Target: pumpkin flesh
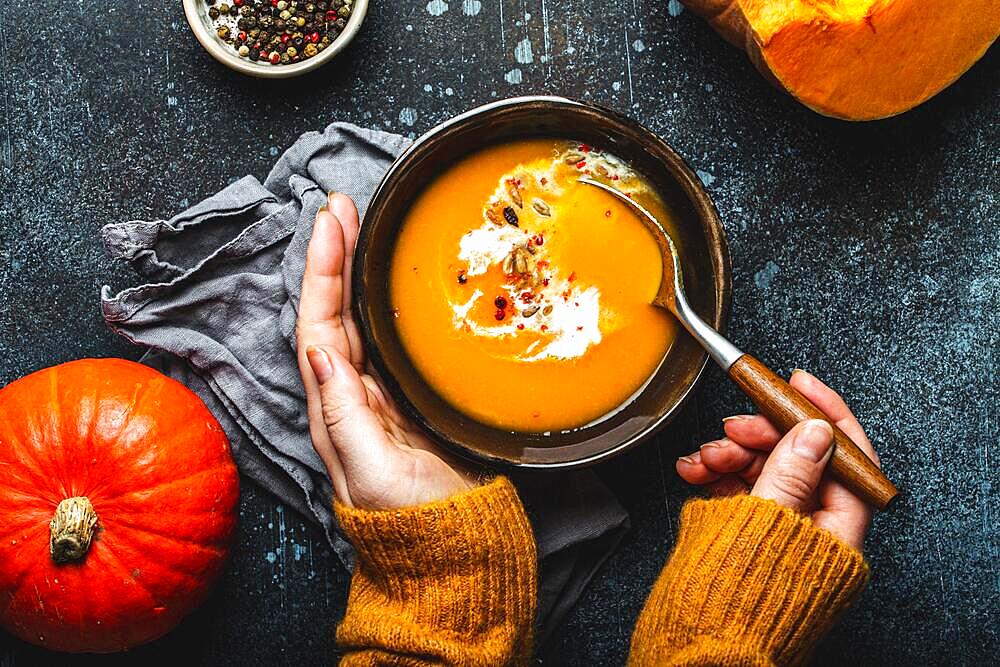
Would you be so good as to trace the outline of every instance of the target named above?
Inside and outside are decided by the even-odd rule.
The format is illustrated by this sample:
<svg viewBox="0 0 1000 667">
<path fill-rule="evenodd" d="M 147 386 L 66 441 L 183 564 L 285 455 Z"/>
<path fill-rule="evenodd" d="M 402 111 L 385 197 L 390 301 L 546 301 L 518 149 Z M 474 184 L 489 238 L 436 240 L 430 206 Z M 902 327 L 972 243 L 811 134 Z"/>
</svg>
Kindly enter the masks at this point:
<svg viewBox="0 0 1000 667">
<path fill-rule="evenodd" d="M 757 68 L 769 79 L 810 108 L 822 114 L 849 120 L 874 120 L 902 113 L 929 99 L 958 78 L 982 56 L 1000 33 L 1000 0 L 949 0 L 940 3 L 923 0 L 684 0 L 694 12 L 704 17 L 728 40 L 745 49 Z"/>
</svg>

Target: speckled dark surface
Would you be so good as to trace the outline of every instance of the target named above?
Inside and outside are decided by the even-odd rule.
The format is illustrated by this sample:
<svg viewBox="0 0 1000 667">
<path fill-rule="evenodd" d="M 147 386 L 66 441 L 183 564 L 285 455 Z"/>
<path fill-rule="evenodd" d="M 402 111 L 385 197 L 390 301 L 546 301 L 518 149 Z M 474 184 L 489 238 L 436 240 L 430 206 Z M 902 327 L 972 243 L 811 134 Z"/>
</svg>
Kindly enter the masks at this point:
<svg viewBox="0 0 1000 667">
<path fill-rule="evenodd" d="M 98 309 L 99 285 L 126 286 L 133 277 L 105 257 L 97 235 L 102 223 L 130 218 L 166 217 L 246 173 L 264 177 L 273 159 L 300 134 L 338 119 L 413 134 L 476 104 L 521 93 L 558 93 L 590 99 L 629 113 L 670 140 L 708 185 L 729 231 L 736 284 L 731 330 L 734 340 L 785 373 L 797 365 L 825 377 L 848 398 L 876 444 L 889 474 L 906 492 L 894 510 L 877 518 L 868 542 L 873 584 L 817 652 L 819 664 L 989 664 L 1000 654 L 1000 497 L 999 454 L 1000 254 L 1000 55 L 995 48 L 957 84 L 909 115 L 873 124 L 853 125 L 818 117 L 768 86 L 744 58 L 673 0 L 604 2 L 572 0 L 376 2 L 357 42 L 334 63 L 305 79 L 268 83 L 241 78 L 213 62 L 188 31 L 179 3 L 99 3 L 92 0 L 13 0 L 0 11 L 0 384 L 47 365 L 87 355 L 140 356 L 105 330 Z M 232 566 L 212 600 L 180 629 L 152 646 L 115 658 L 60 658 L 60 664 L 149 664 L 165 659 L 186 664 L 317 665 L 333 661 L 332 627 L 343 611 L 347 580 L 314 528 L 247 483 L 242 501 L 242 523 Z M 655 442 L 599 468 L 632 513 L 633 531 L 541 657 L 545 664 L 618 664 L 626 654 L 631 627 L 675 536 L 677 511 L 690 492 L 673 473 L 673 458 L 720 433 L 720 418 L 748 405 L 713 371 L 683 416 Z M 0 664 L 53 664 L 55 656 L 0 637 Z"/>
</svg>

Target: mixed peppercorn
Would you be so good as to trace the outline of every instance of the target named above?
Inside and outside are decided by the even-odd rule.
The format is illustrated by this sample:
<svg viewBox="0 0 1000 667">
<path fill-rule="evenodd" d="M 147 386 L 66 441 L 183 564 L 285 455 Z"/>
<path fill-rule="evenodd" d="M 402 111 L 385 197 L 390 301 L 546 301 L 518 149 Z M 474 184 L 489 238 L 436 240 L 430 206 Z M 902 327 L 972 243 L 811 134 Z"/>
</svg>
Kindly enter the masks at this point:
<svg viewBox="0 0 1000 667">
<path fill-rule="evenodd" d="M 268 62 L 273 65 L 296 63 L 314 56 L 326 49 L 343 31 L 352 12 L 352 0 L 207 0 L 209 17 L 215 24 L 217 36 L 236 50 L 239 55 L 252 61 Z"/>
</svg>

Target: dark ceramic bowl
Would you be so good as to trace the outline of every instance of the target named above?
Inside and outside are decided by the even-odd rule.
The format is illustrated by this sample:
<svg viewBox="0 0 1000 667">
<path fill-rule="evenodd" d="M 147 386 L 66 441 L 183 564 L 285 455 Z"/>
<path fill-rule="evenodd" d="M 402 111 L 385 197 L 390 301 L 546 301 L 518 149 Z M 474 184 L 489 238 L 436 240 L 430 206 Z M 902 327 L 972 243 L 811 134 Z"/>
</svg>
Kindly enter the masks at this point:
<svg viewBox="0 0 1000 667">
<path fill-rule="evenodd" d="M 688 335 L 680 335 L 644 387 L 614 413 L 590 425 L 575 430 L 547 435 L 506 432 L 480 423 L 451 407 L 425 382 L 405 352 L 394 325 L 389 294 L 389 265 L 400 226 L 413 200 L 437 176 L 462 157 L 495 143 L 530 137 L 550 137 L 577 140 L 608 151 L 626 161 L 654 185 L 672 212 L 682 257 L 685 284 L 691 305 L 709 323 L 721 330 L 726 326 L 731 295 L 731 269 L 725 234 L 716 211 L 699 179 L 668 144 L 635 122 L 612 111 L 588 104 L 557 97 L 524 97 L 500 101 L 469 111 L 431 130 L 415 142 L 394 163 L 375 192 L 364 219 L 358 241 L 352 278 L 355 313 L 373 364 L 403 410 L 433 436 L 460 455 L 488 462 L 525 467 L 567 467 L 589 464 L 615 455 L 651 436 L 676 414 L 699 380 L 708 357 Z"/>
</svg>

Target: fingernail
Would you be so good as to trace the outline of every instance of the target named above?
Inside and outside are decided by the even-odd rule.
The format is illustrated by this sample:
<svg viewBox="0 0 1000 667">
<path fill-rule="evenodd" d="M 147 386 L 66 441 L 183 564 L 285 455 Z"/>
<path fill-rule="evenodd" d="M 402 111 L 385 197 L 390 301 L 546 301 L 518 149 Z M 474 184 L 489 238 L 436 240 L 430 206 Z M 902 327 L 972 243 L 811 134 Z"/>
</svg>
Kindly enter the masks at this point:
<svg viewBox="0 0 1000 667">
<path fill-rule="evenodd" d="M 722 418 L 724 423 L 732 421 L 738 421 L 736 422 L 745 421 L 752 419 L 752 416 L 748 415 L 735 415 Z"/>
<path fill-rule="evenodd" d="M 792 443 L 792 451 L 797 455 L 812 462 L 817 463 L 821 461 L 831 449 L 833 432 L 829 423 L 822 420 L 810 420 L 801 425 Z"/>
<path fill-rule="evenodd" d="M 320 384 L 324 384 L 330 380 L 335 372 L 328 354 L 325 350 L 315 346 L 309 346 L 307 349 L 307 358 L 315 376 Z"/>
<path fill-rule="evenodd" d="M 352 200 L 348 196 L 341 193 L 334 193 L 331 197 L 331 210 L 341 221 L 348 219 L 352 215 L 354 206 Z"/>
<path fill-rule="evenodd" d="M 808 375 L 809 375 L 808 371 L 806 371 L 800 368 L 794 368 L 791 375 L 795 375 L 797 373 L 802 373 Z"/>
<path fill-rule="evenodd" d="M 324 204 L 318 209 L 317 214 L 318 216 L 318 214 L 328 210 L 327 205 L 328 204 Z"/>
<path fill-rule="evenodd" d="M 711 448 L 721 448 L 726 447 L 727 443 L 720 441 L 711 441 L 705 443 L 700 447 L 704 448 L 706 447 Z"/>
<path fill-rule="evenodd" d="M 678 461 L 683 462 L 690 465 L 694 465 L 695 461 L 689 456 L 683 456 L 678 458 Z"/>
</svg>

